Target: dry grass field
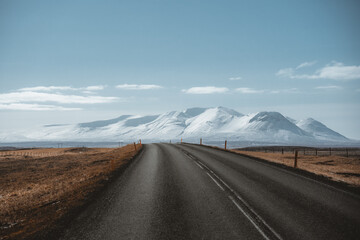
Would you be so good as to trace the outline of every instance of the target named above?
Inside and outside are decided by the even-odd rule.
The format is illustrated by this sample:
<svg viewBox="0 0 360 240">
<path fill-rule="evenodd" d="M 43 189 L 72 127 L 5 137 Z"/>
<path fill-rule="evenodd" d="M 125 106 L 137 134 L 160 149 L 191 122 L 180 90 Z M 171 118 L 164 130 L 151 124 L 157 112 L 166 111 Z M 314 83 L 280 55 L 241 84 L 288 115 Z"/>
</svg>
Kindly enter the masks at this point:
<svg viewBox="0 0 360 240">
<path fill-rule="evenodd" d="M 342 154 L 334 154 L 330 156 L 329 153 L 322 153 L 317 156 L 314 153 L 310 155 L 311 154 L 304 155 L 302 151 L 299 151 L 298 156 L 297 167 L 304 170 L 320 175 L 326 176 L 335 181 L 344 182 L 348 184 L 360 187 L 360 155 L 354 154 L 349 154 L 347 158 L 345 150 Z M 255 157 L 269 161 L 282 164 L 293 167 L 294 165 L 294 152 L 284 152 L 283 154 L 280 152 L 260 152 L 254 151 L 232 150 L 232 151 L 246 155 Z"/>
<path fill-rule="evenodd" d="M 19 239 L 32 238 L 39 232 L 47 231 L 55 223 L 67 214 L 76 208 L 84 204 L 92 193 L 101 188 L 109 179 L 114 171 L 129 161 L 137 152 L 141 147 L 140 143 L 136 145 L 137 149 L 136 150 L 133 144 L 120 148 L 78 148 L 56 149 L 41 149 L 10 151 L 0 151 L 0 239 Z"/>
</svg>

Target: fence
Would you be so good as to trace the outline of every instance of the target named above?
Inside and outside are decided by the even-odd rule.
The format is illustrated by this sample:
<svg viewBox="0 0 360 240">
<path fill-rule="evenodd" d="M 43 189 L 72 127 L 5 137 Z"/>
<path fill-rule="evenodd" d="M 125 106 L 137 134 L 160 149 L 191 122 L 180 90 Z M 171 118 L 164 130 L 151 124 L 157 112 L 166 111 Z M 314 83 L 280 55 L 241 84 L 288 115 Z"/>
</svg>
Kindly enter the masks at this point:
<svg viewBox="0 0 360 240">
<path fill-rule="evenodd" d="M 297 150 L 299 155 L 321 156 L 342 156 L 346 157 L 355 156 L 360 156 L 360 148 L 320 148 L 298 147 L 279 147 L 276 146 L 272 147 L 256 147 L 242 148 L 238 150 L 251 151 L 257 152 L 274 153 L 282 153 L 280 154 L 289 153 L 294 153 L 294 155 Z"/>
</svg>

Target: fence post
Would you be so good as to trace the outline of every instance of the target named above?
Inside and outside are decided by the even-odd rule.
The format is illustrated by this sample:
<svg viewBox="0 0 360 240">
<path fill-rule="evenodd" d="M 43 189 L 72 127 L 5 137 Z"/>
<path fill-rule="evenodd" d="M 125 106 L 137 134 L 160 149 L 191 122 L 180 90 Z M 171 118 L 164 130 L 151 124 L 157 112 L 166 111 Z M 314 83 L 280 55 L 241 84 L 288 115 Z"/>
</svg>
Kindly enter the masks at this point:
<svg viewBox="0 0 360 240">
<path fill-rule="evenodd" d="M 134 144 L 135 152 L 137 150 L 135 141 Z"/>
<path fill-rule="evenodd" d="M 295 153 L 294 164 L 294 168 L 297 168 L 297 162 L 298 154 L 298 150 L 296 150 Z"/>
<path fill-rule="evenodd" d="M 282 156 L 284 153 L 284 149 L 282 147 Z"/>
<path fill-rule="evenodd" d="M 200 138 L 200 145 L 202 145 L 202 138 Z"/>
<path fill-rule="evenodd" d="M 111 167 L 111 171 L 113 171 L 115 168 L 115 164 L 114 159 L 111 159 L 110 162 Z"/>
<path fill-rule="evenodd" d="M 181 139 L 181 144 L 183 141 L 181 137 Z"/>
<path fill-rule="evenodd" d="M 316 157 L 318 155 L 318 151 L 319 150 L 315 149 Z"/>
<path fill-rule="evenodd" d="M 349 157 L 348 150 L 347 148 L 346 151 L 346 156 Z"/>
<path fill-rule="evenodd" d="M 225 151 L 227 148 L 227 140 L 225 140 Z"/>
</svg>

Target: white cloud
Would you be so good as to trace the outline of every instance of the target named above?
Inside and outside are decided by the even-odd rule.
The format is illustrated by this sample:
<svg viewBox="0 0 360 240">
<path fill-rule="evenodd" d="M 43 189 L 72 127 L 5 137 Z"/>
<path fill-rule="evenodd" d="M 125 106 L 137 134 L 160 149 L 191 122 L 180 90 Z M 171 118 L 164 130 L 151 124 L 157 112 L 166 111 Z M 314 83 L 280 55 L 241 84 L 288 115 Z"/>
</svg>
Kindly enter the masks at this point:
<svg viewBox="0 0 360 240">
<path fill-rule="evenodd" d="M 0 110 L 18 110 L 37 111 L 54 111 L 52 110 L 59 111 L 66 111 L 83 110 L 80 108 L 69 108 L 60 106 L 48 105 L 31 104 L 21 103 L 13 103 L 9 104 L 0 104 Z"/>
<path fill-rule="evenodd" d="M 286 77 L 293 78 L 294 73 L 294 69 L 290 68 L 284 68 L 286 69 L 281 69 L 275 74 L 278 76 L 282 77 Z"/>
<path fill-rule="evenodd" d="M 336 90 L 343 89 L 339 86 L 331 85 L 327 86 L 320 86 L 316 87 L 316 89 L 320 89 L 329 90 L 333 89 Z"/>
<path fill-rule="evenodd" d="M 239 77 L 230 77 L 229 80 L 234 81 L 238 80 L 242 80 L 242 77 L 238 76 Z"/>
<path fill-rule="evenodd" d="M 302 63 L 295 68 L 298 69 L 299 69 L 307 67 L 312 66 L 317 63 L 315 62 L 317 61 L 313 61 L 311 62 L 306 62 Z"/>
<path fill-rule="evenodd" d="M 345 66 L 341 63 L 333 63 L 332 65 L 328 65 L 318 71 L 317 75 L 315 75 L 315 77 L 332 79 L 335 80 L 347 80 L 360 79 L 360 66 Z"/>
<path fill-rule="evenodd" d="M 336 62 L 331 62 L 333 63 L 329 64 L 322 68 L 317 70 L 315 73 L 311 74 L 297 74 L 295 70 L 299 68 L 294 69 L 290 68 L 281 69 L 275 74 L 278 76 L 283 77 L 287 77 L 293 79 L 319 79 L 342 80 L 351 80 L 360 79 L 360 66 L 346 66 L 342 63 Z M 300 65 L 298 67 L 302 65 L 300 63 Z"/>
<path fill-rule="evenodd" d="M 61 90 L 76 90 L 76 89 L 69 86 L 35 86 L 37 87 L 33 87 L 23 88 L 19 89 L 19 91 L 36 91 L 45 92 Z"/>
<path fill-rule="evenodd" d="M 146 85 L 130 84 L 120 84 L 122 85 L 118 85 L 115 87 L 119 89 L 132 90 L 142 90 L 159 89 L 164 87 L 157 85 Z"/>
<path fill-rule="evenodd" d="M 298 93 L 302 93 L 296 88 L 292 88 L 288 89 L 284 89 L 274 90 L 268 91 L 272 94 L 276 94 L 285 93 L 292 93 L 290 94 Z"/>
<path fill-rule="evenodd" d="M 0 94 L 0 103 L 7 104 L 13 103 L 36 102 L 53 102 L 65 104 L 86 104 L 105 103 L 114 102 L 120 99 L 117 97 L 90 96 L 71 95 L 67 95 L 55 93 L 31 92 L 33 91 L 24 91 L 22 92 L 18 92 L 6 93 Z"/>
<path fill-rule="evenodd" d="M 183 89 L 182 92 L 189 94 L 209 94 L 220 93 L 224 93 L 228 91 L 229 91 L 229 89 L 224 87 L 217 87 L 211 86 L 207 86 L 205 87 L 194 87 L 187 89 Z"/>
<path fill-rule="evenodd" d="M 93 86 L 89 86 L 84 88 L 80 88 L 86 91 L 93 91 L 102 90 L 106 87 L 103 85 L 97 85 Z"/>
<path fill-rule="evenodd" d="M 245 94 L 253 94 L 262 93 L 265 91 L 263 90 L 258 90 L 250 88 L 236 88 L 235 91 Z"/>
<path fill-rule="evenodd" d="M 27 91 L 42 92 L 61 91 L 93 91 L 102 90 L 106 87 L 103 85 L 94 85 L 96 86 L 91 86 L 76 88 L 74 88 L 70 86 L 42 86 L 30 87 L 18 89 L 18 91 Z"/>
</svg>

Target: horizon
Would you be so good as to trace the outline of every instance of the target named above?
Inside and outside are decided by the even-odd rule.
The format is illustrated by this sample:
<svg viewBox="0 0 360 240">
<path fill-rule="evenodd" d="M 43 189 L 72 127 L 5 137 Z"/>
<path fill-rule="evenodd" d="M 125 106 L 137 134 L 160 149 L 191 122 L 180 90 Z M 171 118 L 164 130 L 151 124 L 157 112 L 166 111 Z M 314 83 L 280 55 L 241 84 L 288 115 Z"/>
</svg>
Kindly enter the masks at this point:
<svg viewBox="0 0 360 240">
<path fill-rule="evenodd" d="M 246 114 L 265 111 L 274 111 L 297 120 L 313 118 L 350 139 L 360 140 L 360 17 L 360 5 L 358 1 L 323 0 L 294 2 L 242 1 L 197 1 L 170 2 L 166 1 L 75 1 L 15 1 L 0 1 L 0 110 L 0 132 L 27 130 L 49 124 L 74 124 L 115 118 L 124 115 L 153 115 L 196 107 L 206 108 L 221 106 Z"/>
</svg>

